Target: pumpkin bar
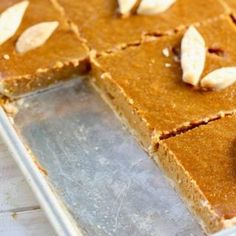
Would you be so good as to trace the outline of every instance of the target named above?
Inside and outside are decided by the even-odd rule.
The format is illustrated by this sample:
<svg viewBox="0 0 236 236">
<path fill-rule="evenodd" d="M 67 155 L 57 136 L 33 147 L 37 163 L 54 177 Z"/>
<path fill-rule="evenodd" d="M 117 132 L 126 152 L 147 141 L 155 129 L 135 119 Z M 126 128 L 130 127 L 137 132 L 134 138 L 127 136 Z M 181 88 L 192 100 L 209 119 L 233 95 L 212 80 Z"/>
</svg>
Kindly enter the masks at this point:
<svg viewBox="0 0 236 236">
<path fill-rule="evenodd" d="M 235 158 L 236 154 L 236 135 L 235 131 L 236 125 L 236 116 L 226 117 L 221 119 L 199 127 L 178 136 L 165 140 L 161 142 L 155 159 L 168 175 L 175 183 L 177 188 L 181 193 L 182 197 L 188 202 L 190 208 L 199 218 L 201 223 L 208 232 L 215 232 L 236 224 L 236 162 Z"/>
<path fill-rule="evenodd" d="M 217 0 L 178 0 L 166 11 L 160 14 L 154 15 L 132 15 L 126 18 L 122 18 L 118 13 L 118 7 L 117 0 L 95 0 L 85 1 L 63 0 L 53 0 L 58 9 L 74 23 L 75 23 L 82 36 L 87 42 L 90 48 L 94 49 L 99 52 L 103 51 L 107 51 L 140 41 L 142 35 L 147 34 L 153 34 L 155 35 L 164 34 L 172 30 L 180 28 L 187 25 L 217 17 L 225 12 L 223 5 Z"/>
<path fill-rule="evenodd" d="M 225 114 L 224 112 L 236 109 L 236 85 L 231 86 L 226 89 L 220 91 L 208 92 L 193 88 L 182 81 L 182 72 L 179 60 L 179 50 L 183 32 L 176 35 L 163 37 L 149 42 L 146 42 L 139 46 L 130 47 L 125 50 L 111 54 L 101 56 L 93 60 L 92 71 L 92 81 L 105 98 L 120 115 L 125 123 L 129 126 L 131 130 L 146 149 L 152 148 L 160 139 L 184 129 L 207 121 L 218 117 Z M 235 26 L 228 17 L 222 17 L 221 19 L 201 26 L 198 29 L 204 37 L 208 50 L 204 75 L 218 68 L 236 65 L 236 31 Z"/>
<path fill-rule="evenodd" d="M 87 61 L 88 49 L 83 44 L 81 40 L 72 32 L 67 24 L 61 16 L 55 9 L 49 0 L 30 0 L 28 8 L 26 11 L 21 24 L 18 30 L 14 36 L 0 46 L 0 73 L 1 77 L 0 84 L 0 93 L 8 97 L 12 97 L 38 89 L 42 89 L 50 85 L 69 78 L 76 74 L 82 74 L 86 72 L 88 68 L 88 59 Z M 35 49 L 22 54 L 17 52 L 16 51 L 16 42 L 20 35 L 28 28 L 38 23 L 51 21 L 59 21 L 59 26 L 49 39 L 41 46 Z M 21 1 L 13 0 L 1 0 L 0 5 L 0 10 L 1 12 Z"/>
</svg>

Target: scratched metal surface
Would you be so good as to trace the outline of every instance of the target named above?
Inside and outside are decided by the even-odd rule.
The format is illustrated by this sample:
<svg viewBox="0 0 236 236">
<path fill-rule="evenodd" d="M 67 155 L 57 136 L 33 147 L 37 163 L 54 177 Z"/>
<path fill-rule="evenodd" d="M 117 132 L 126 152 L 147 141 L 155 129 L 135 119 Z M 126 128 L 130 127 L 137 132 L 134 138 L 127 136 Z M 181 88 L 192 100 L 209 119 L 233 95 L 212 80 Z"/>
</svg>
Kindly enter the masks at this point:
<svg viewBox="0 0 236 236">
<path fill-rule="evenodd" d="M 161 172 L 138 145 L 131 135 L 123 129 L 119 121 L 95 91 L 87 83 L 78 81 L 68 86 L 25 98 L 23 104 L 18 105 L 19 111 L 14 120 L 16 130 L 48 174 L 49 183 L 63 202 L 70 213 L 83 231 L 84 235 L 95 236 L 115 235 L 124 236 L 128 235 L 183 236 L 202 236 L 203 234 L 200 228 L 170 185 L 166 181 Z"/>
</svg>

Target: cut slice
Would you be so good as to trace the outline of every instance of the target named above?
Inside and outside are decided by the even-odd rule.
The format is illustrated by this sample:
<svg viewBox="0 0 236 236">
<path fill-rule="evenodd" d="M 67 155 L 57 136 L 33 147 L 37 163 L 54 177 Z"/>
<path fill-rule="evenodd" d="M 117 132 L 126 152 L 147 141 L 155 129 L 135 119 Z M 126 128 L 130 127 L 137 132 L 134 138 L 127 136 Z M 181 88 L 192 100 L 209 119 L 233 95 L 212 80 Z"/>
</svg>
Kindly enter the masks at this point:
<svg viewBox="0 0 236 236">
<path fill-rule="evenodd" d="M 195 23 L 208 20 L 217 17 L 225 12 L 225 10 L 221 3 L 217 0 L 177 0 L 172 6 L 162 13 L 150 16 L 138 15 L 134 15 L 125 19 L 120 17 L 117 13 L 117 0 L 95 0 L 85 1 L 63 0 L 53 0 L 55 4 L 61 12 L 67 16 L 70 20 L 76 24 L 81 34 L 87 41 L 89 47 L 98 51 L 107 51 L 116 49 L 135 42 L 140 41 L 142 35 L 147 33 L 156 35 L 166 33 L 171 30 L 172 30 Z"/>
<path fill-rule="evenodd" d="M 87 71 L 88 63 L 88 50 L 79 38 L 74 34 L 61 16 L 54 8 L 49 0 L 31 0 L 23 18 L 21 25 L 15 35 L 5 43 L 1 45 L 0 50 L 0 74 L 1 78 L 0 83 L 0 93 L 8 97 L 14 97 L 37 89 L 41 89 L 58 82 L 64 80 L 71 78 L 74 74 L 82 74 Z M 48 22 L 51 21 L 56 21 L 60 23 L 57 29 L 45 43 L 39 47 L 23 54 L 18 53 L 16 50 L 16 42 L 21 34 L 30 27 L 41 22 Z M 0 3 L 0 12 L 20 1 L 16 0 L 2 0 Z"/>
<path fill-rule="evenodd" d="M 200 222 L 207 231 L 212 233 L 236 224 L 236 158 L 236 135 L 235 131 L 236 127 L 236 116 L 226 117 L 194 129 L 178 136 L 165 140 L 160 143 L 157 155 L 154 155 L 156 161 L 175 184 L 176 187 L 180 192 L 184 200 L 186 200 L 190 208 L 198 217 Z"/>
<path fill-rule="evenodd" d="M 155 41 L 145 43 L 140 46 L 132 47 L 114 54 L 101 56 L 94 60 L 92 67 L 92 73 L 93 81 L 114 108 L 124 119 L 130 128 L 135 134 L 146 149 L 152 150 L 159 139 L 200 123 L 205 123 L 209 120 L 222 115 L 226 111 L 234 110 L 236 107 L 236 86 L 235 84 L 223 90 L 215 92 L 207 92 L 193 88 L 182 81 L 182 72 L 180 63 L 177 58 L 183 33 L 177 35 L 168 37 L 163 37 Z M 207 54 L 205 70 L 204 69 L 203 76 L 218 68 L 236 65 L 236 32 L 235 27 L 229 18 L 223 18 L 205 25 L 198 28 L 198 29 L 205 39 L 207 47 L 211 53 Z M 169 57 L 163 56 L 163 49 L 168 48 L 170 53 Z M 224 52 L 220 56 L 214 53 L 216 48 Z"/>
</svg>

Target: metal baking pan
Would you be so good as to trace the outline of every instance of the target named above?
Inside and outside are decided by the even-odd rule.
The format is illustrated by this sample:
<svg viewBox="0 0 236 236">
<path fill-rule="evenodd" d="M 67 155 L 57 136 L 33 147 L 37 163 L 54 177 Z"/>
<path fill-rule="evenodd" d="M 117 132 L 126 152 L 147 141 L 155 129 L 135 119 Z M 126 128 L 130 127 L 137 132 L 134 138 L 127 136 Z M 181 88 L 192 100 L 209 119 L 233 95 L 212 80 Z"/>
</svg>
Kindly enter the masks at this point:
<svg viewBox="0 0 236 236">
<path fill-rule="evenodd" d="M 204 236 L 198 224 L 165 178 L 160 170 L 140 147 L 134 139 L 122 126 L 111 110 L 87 82 L 78 78 L 62 87 L 25 97 L 24 99 L 14 103 L 18 111 L 13 118 L 0 107 L 0 130 L 14 158 L 30 184 L 58 235 L 111 236 L 125 236 L 129 235 L 146 236 Z M 236 230 L 229 229 L 233 232 L 217 234 L 217 236 L 236 235 Z"/>
</svg>

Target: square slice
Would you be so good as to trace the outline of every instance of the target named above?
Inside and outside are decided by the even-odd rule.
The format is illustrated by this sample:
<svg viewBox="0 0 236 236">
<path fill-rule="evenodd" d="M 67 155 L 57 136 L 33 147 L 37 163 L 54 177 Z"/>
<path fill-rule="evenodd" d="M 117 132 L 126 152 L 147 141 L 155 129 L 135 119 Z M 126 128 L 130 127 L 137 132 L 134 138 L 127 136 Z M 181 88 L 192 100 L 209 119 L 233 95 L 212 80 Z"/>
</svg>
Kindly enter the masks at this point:
<svg viewBox="0 0 236 236">
<path fill-rule="evenodd" d="M 118 13 L 118 7 L 117 0 L 93 0 L 85 1 L 63 0 L 54 0 L 54 2 L 58 2 L 62 8 L 62 12 L 72 21 L 76 24 L 81 34 L 87 41 L 89 47 L 100 52 L 114 49 L 117 47 L 121 47 L 127 44 L 134 43 L 140 40 L 142 35 L 147 33 L 152 34 L 162 34 L 172 30 L 180 28 L 184 26 L 199 22 L 205 21 L 209 19 L 217 17 L 225 12 L 225 10 L 221 3 L 217 0 L 178 0 L 166 11 L 160 14 L 154 15 L 133 15 L 123 19 Z"/>
<path fill-rule="evenodd" d="M 57 82 L 71 78 L 72 75 L 77 74 L 83 74 L 87 68 L 87 64 L 88 50 L 70 28 L 55 9 L 49 0 L 30 0 L 28 8 L 26 11 L 21 24 L 18 30 L 14 36 L 0 46 L 0 74 L 1 78 L 0 83 L 0 93 L 8 97 L 12 97 L 38 89 L 41 89 Z M 40 22 L 57 21 L 59 22 L 59 26 L 49 39 L 41 46 L 35 49 L 22 54 L 16 52 L 16 42 L 20 35 L 28 28 Z M 21 1 L 13 0 L 1 0 L 0 5 L 0 10 L 1 12 Z"/>
<path fill-rule="evenodd" d="M 193 88 L 182 81 L 182 72 L 180 64 L 177 57 L 183 33 L 172 36 L 168 36 L 149 42 L 144 43 L 140 46 L 130 47 L 123 51 L 98 57 L 94 62 L 92 68 L 92 75 L 96 87 L 98 87 L 108 102 L 112 104 L 115 110 L 120 114 L 141 143 L 147 149 L 148 147 L 152 148 L 158 140 L 172 133 L 198 123 L 203 123 L 218 116 L 223 114 L 222 111 L 228 111 L 236 109 L 236 85 L 232 85 L 226 89 L 220 91 L 208 92 Z M 202 25 L 198 29 L 205 39 L 208 51 L 204 75 L 209 72 L 224 66 L 236 66 L 236 31 L 235 26 L 228 17 L 224 17 L 211 23 Z M 163 50 L 168 50 L 169 56 L 164 55 Z"/>
<path fill-rule="evenodd" d="M 204 228 L 209 232 L 215 232 L 228 227 L 236 225 L 236 137 L 235 128 L 236 130 L 236 116 L 226 117 L 221 119 L 199 127 L 178 136 L 165 140 L 160 143 L 159 149 L 155 159 L 162 168 L 175 184 L 182 196 L 187 202 L 190 208 L 198 217 Z"/>
</svg>

